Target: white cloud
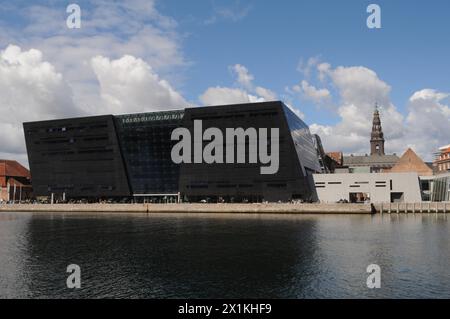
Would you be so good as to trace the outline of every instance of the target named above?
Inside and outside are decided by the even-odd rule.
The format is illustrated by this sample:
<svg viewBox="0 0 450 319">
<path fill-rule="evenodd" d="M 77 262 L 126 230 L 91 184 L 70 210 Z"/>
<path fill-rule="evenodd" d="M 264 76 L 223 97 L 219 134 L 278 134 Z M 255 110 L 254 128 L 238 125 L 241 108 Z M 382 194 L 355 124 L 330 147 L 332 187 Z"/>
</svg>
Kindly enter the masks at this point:
<svg viewBox="0 0 450 319">
<path fill-rule="evenodd" d="M 331 94 L 329 90 L 325 88 L 319 89 L 310 84 L 305 80 L 302 80 L 300 84 L 301 85 L 296 85 L 293 87 L 293 91 L 302 94 L 303 97 L 317 103 L 320 103 L 331 98 Z"/>
<path fill-rule="evenodd" d="M 237 82 L 245 88 L 249 89 L 250 88 L 251 89 L 253 85 L 254 76 L 253 75 L 249 73 L 248 69 L 246 67 L 239 64 L 235 64 L 237 65 L 230 66 L 230 68 L 237 76 Z"/>
<path fill-rule="evenodd" d="M 311 126 L 311 130 L 321 135 L 325 148 L 330 151 L 335 150 L 342 150 L 348 153 L 367 153 L 369 150 L 369 140 L 373 110 L 376 102 L 381 106 L 381 114 L 383 129 L 387 140 L 386 147 L 387 152 L 393 151 L 393 147 L 392 140 L 403 138 L 403 117 L 391 102 L 389 96 L 391 87 L 379 78 L 375 72 L 367 68 L 359 66 L 355 67 L 346 67 L 340 66 L 334 69 L 327 64 L 320 64 L 319 72 L 324 76 L 330 79 L 331 83 L 338 91 L 340 98 L 340 105 L 337 110 L 341 120 L 337 125 L 331 126 L 326 126 L 315 124 Z"/>
<path fill-rule="evenodd" d="M 79 115 L 80 111 L 73 102 L 71 89 L 64 80 L 62 75 L 56 71 L 53 65 L 43 60 L 42 52 L 34 49 L 23 52 L 20 47 L 11 45 L 0 53 L 0 130 L 3 136 L 0 146 L 0 157 L 11 157 L 12 154 L 25 164 L 25 146 L 22 126 L 23 122 Z"/>
<path fill-rule="evenodd" d="M 434 101 L 438 103 L 450 96 L 450 94 L 448 93 L 442 93 L 432 89 L 424 89 L 414 93 L 410 98 L 409 101 L 412 103 L 420 101 L 429 100 L 430 100 Z"/>
<path fill-rule="evenodd" d="M 181 95 L 166 81 L 161 79 L 152 69 L 147 63 L 140 59 L 128 55 L 116 60 L 111 60 L 105 57 L 99 56 L 93 58 L 91 64 L 100 84 L 100 92 L 101 96 L 104 101 L 104 106 L 100 113 L 112 113 L 116 114 L 120 113 L 152 111 L 170 109 L 177 109 L 186 107 L 187 103 Z"/>
<path fill-rule="evenodd" d="M 245 66 L 238 64 L 228 67 L 236 77 L 236 84 L 241 87 L 235 88 L 218 86 L 209 88 L 202 94 L 199 97 L 200 102 L 205 105 L 219 105 L 262 102 L 269 101 L 274 101 L 279 99 L 276 93 L 269 89 L 259 86 L 255 86 L 253 82 L 255 78 Z M 285 104 L 298 116 L 303 119 L 305 118 L 305 114 L 295 107 L 290 99 L 286 96 Z"/>
<path fill-rule="evenodd" d="M 278 99 L 276 93 L 266 88 L 259 86 L 255 86 L 253 82 L 255 78 L 254 77 L 245 66 L 238 64 L 229 67 L 236 79 L 236 84 L 240 87 L 225 87 L 217 86 L 208 88 L 204 93 L 199 96 L 199 100 L 206 105 L 234 104 L 245 103 L 251 103 L 269 101 L 273 101 Z"/>
<path fill-rule="evenodd" d="M 8 132 L 8 138 L 0 144 L 0 157 L 26 159 L 21 123 L 24 121 L 103 113 L 130 112 L 137 110 L 150 110 L 154 108 L 175 107 L 175 103 L 180 103 L 179 107 L 184 107 L 186 102 L 176 90 L 174 85 L 180 85 L 180 71 L 188 65 L 181 50 L 182 36 L 178 33 L 176 20 L 163 15 L 157 9 L 154 0 L 109 1 L 99 0 L 82 6 L 82 29 L 68 29 L 65 24 L 67 16 L 64 5 L 60 6 L 8 4 L 7 9 L 23 27 L 19 28 L 9 25 L 2 25 L 2 31 L 0 35 L 0 48 L 5 48 L 12 42 L 17 47 L 10 47 L 2 53 L 1 61 L 0 82 L 2 86 L 0 90 L 0 123 L 2 132 Z M 132 72 L 123 78 L 118 78 L 118 72 Z M 105 60 L 93 62 L 92 57 L 103 56 Z"/>
<path fill-rule="evenodd" d="M 213 12 L 211 16 L 203 22 L 206 25 L 211 25 L 216 23 L 220 21 L 226 21 L 237 22 L 245 18 L 249 13 L 252 7 L 248 5 L 246 6 L 242 6 L 239 1 L 236 1 L 230 5 L 229 1 L 226 5 L 221 6 L 217 6 L 216 3 L 213 3 Z"/>
<path fill-rule="evenodd" d="M 311 74 L 311 71 L 316 67 L 320 60 L 318 56 L 314 57 L 310 57 L 305 63 L 304 59 L 301 59 L 298 64 L 297 69 L 297 71 L 301 73 L 307 78 L 309 78 Z"/>
<path fill-rule="evenodd" d="M 450 106 L 444 103 L 449 94 L 430 89 L 424 89 L 414 93 L 409 99 L 408 108 L 408 113 L 405 124 L 407 128 L 406 137 L 406 143 L 420 153 L 425 155 L 428 160 L 432 159 L 432 153 L 437 151 L 440 146 L 449 144 L 450 138 L 448 132 L 450 125 Z"/>
<path fill-rule="evenodd" d="M 341 150 L 347 153 L 355 153 L 364 154 L 370 151 L 370 135 L 372 118 L 375 102 L 381 106 L 380 114 L 386 141 L 386 152 L 400 154 L 404 152 L 407 147 L 412 147 L 424 160 L 432 160 L 432 155 L 440 145 L 448 144 L 449 140 L 447 131 L 450 126 L 450 107 L 444 103 L 449 94 L 427 89 L 415 92 L 409 99 L 406 116 L 400 113 L 390 100 L 391 87 L 379 77 L 373 70 L 360 66 L 345 67 L 341 66 L 334 69 L 327 63 L 317 64 L 317 72 L 323 81 L 328 80 L 338 93 L 340 98 L 340 102 L 337 112 L 341 120 L 335 125 L 323 125 L 316 123 L 310 126 L 312 132 L 320 135 L 327 151 Z M 305 80 L 297 89 L 304 92 L 311 88 Z M 316 92 L 310 89 L 311 96 Z"/>
<path fill-rule="evenodd" d="M 21 29 L 6 27 L 0 36 L 0 46 L 4 47 L 10 43 L 15 43 L 25 49 L 39 49 L 71 85 L 75 103 L 87 113 L 95 112 L 99 102 L 98 91 L 98 83 L 90 62 L 93 56 L 105 56 L 116 60 L 128 54 L 140 58 L 151 66 L 154 72 L 176 84 L 181 80 L 178 71 L 188 65 L 181 49 L 182 37 L 178 34 L 176 21 L 169 17 L 161 14 L 157 9 L 154 0 L 108 1 L 104 0 L 99 0 L 81 6 L 82 12 L 82 29 L 68 29 L 65 24 L 67 15 L 61 6 L 31 5 L 20 8 L 17 4 L 15 9 L 25 26 Z"/>
<path fill-rule="evenodd" d="M 273 101 L 278 99 L 277 94 L 271 90 L 259 86 L 255 88 L 254 92 L 266 101 Z"/>
<path fill-rule="evenodd" d="M 324 82 L 327 74 L 328 74 L 331 67 L 332 66 L 328 63 L 321 63 L 317 65 L 318 75 L 319 80 L 322 82 Z"/>
<path fill-rule="evenodd" d="M 263 102 L 265 99 L 249 94 L 244 90 L 238 88 L 218 87 L 211 87 L 206 90 L 199 98 L 202 103 L 207 106 L 210 105 L 219 105 L 247 103 Z"/>
</svg>

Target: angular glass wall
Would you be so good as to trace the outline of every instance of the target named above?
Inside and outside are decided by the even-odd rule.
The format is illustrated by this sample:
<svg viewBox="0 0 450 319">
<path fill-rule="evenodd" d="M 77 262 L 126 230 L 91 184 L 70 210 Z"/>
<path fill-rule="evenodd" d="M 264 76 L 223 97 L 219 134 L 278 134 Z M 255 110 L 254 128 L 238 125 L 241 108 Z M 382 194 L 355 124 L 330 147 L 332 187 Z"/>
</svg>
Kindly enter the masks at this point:
<svg viewBox="0 0 450 319">
<path fill-rule="evenodd" d="M 431 200 L 436 202 L 449 201 L 450 199 L 450 176 L 445 176 L 447 177 L 439 177 L 434 179 L 433 181 L 432 192 L 432 196 Z"/>
<path fill-rule="evenodd" d="M 174 129 L 180 126 L 181 121 L 184 115 L 184 111 L 169 111 L 165 112 L 145 113 L 116 116 L 116 123 L 118 135 L 133 195 L 175 194 L 178 192 L 179 172 L 179 165 L 174 164 L 171 158 L 171 149 L 174 144 L 171 140 L 171 134 Z"/>
<path fill-rule="evenodd" d="M 320 172 L 321 168 L 319 162 L 316 149 L 313 142 L 313 138 L 309 130 L 309 127 L 296 115 L 290 110 L 287 106 L 283 105 L 283 108 L 291 134 L 297 153 L 299 159 L 302 166 L 303 172 L 305 176 L 307 175 L 305 169 L 315 172 Z"/>
</svg>

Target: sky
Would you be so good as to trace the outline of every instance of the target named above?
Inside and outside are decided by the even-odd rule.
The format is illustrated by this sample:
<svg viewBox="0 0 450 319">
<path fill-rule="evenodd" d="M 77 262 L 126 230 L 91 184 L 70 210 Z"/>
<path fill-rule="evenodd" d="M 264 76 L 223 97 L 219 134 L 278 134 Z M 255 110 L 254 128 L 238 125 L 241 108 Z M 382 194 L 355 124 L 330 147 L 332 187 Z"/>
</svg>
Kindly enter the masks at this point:
<svg viewBox="0 0 450 319">
<path fill-rule="evenodd" d="M 282 100 L 298 114 L 310 127 L 311 132 L 320 135 L 326 151 L 342 151 L 347 154 L 368 154 L 372 115 L 375 103 L 379 103 L 387 153 L 402 154 L 409 146 L 429 162 L 440 146 L 450 144 L 450 40 L 450 2 L 446 0 L 414 1 L 316 0 L 312 1 L 264 0 L 207 0 L 185 1 L 180 0 L 78 1 L 1 1 L 0 13 L 0 158 L 15 159 L 26 165 L 27 160 L 22 127 L 23 122 L 66 117 L 177 109 L 185 107 L 276 100 Z M 65 10 L 70 3 L 77 3 L 81 9 L 81 29 L 69 29 L 65 23 L 69 14 Z M 367 6 L 373 2 L 381 8 L 381 29 L 367 28 Z"/>
</svg>

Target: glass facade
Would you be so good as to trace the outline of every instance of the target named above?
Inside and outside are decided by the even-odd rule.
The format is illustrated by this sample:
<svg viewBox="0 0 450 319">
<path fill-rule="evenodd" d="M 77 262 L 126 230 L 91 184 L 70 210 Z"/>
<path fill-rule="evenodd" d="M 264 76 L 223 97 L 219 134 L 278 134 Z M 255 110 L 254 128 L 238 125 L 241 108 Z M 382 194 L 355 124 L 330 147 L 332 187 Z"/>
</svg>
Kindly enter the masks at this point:
<svg viewBox="0 0 450 319">
<path fill-rule="evenodd" d="M 450 199 L 450 176 L 446 176 L 444 177 L 439 177 L 434 179 L 432 185 L 431 201 L 436 202 L 449 201 Z"/>
<path fill-rule="evenodd" d="M 234 164 L 225 163 L 215 164 L 198 163 L 182 164 L 180 178 L 180 192 L 185 195 L 191 200 L 196 201 L 203 199 L 209 199 L 213 202 L 218 196 L 226 201 L 240 200 L 259 201 L 265 200 L 270 201 L 298 199 L 307 200 L 314 199 L 314 189 L 309 180 L 310 172 L 320 171 L 316 150 L 307 126 L 301 121 L 296 121 L 296 114 L 290 113 L 285 117 L 284 105 L 280 102 L 259 103 L 187 109 L 182 125 L 187 128 L 192 134 L 195 120 L 203 120 L 203 129 L 215 127 L 224 132 L 228 128 L 241 128 L 245 130 L 251 128 L 279 128 L 279 169 L 275 174 L 261 175 L 260 168 L 264 165 L 258 161 L 254 163 Z M 245 145 L 247 159 L 249 154 L 249 142 L 245 141 Z M 304 156 L 299 156 L 298 152 L 302 152 L 307 150 L 308 154 Z M 311 161 L 304 166 L 303 159 Z M 294 145 L 293 136 L 295 136 L 297 145 Z M 287 125 L 290 118 L 291 128 Z M 269 150 L 272 146 L 268 141 Z M 237 143 L 236 150 L 241 144 Z"/>
<path fill-rule="evenodd" d="M 285 105 L 283 105 L 283 110 L 285 114 L 290 132 L 293 140 L 299 161 L 301 163 L 303 172 L 306 177 L 306 169 L 313 172 L 320 172 L 321 168 L 319 162 L 316 149 L 314 145 L 312 136 L 307 125 Z"/>
<path fill-rule="evenodd" d="M 171 134 L 174 129 L 179 127 L 184 115 L 184 111 L 171 111 L 167 112 L 144 113 L 115 116 L 116 121 L 117 132 L 123 155 L 131 189 L 134 196 L 138 195 L 159 194 L 176 194 L 178 191 L 179 169 L 179 165 L 173 163 L 171 159 L 171 149 L 174 144 L 171 140 Z"/>
<path fill-rule="evenodd" d="M 184 110 L 69 119 L 27 123 L 24 126 L 34 189 L 37 196 L 57 195 L 63 198 L 97 199 L 102 198 L 121 198 L 127 201 L 130 197 L 151 198 L 171 198 L 179 193 L 184 200 L 195 201 L 207 198 L 228 201 L 285 201 L 293 199 L 313 200 L 314 187 L 308 182 L 312 172 L 320 171 L 320 165 L 310 132 L 305 123 L 279 101 L 261 103 L 189 108 Z M 273 174 L 261 174 L 261 168 L 269 166 L 267 162 L 263 163 L 259 160 L 260 154 L 250 144 L 250 137 L 242 139 L 234 137 L 232 141 L 224 141 L 223 148 L 228 152 L 226 145 L 234 144 L 233 153 L 243 150 L 246 160 L 238 163 L 236 155 L 231 161 L 206 163 L 203 159 L 199 162 L 176 164 L 171 159 L 172 148 L 178 141 L 171 141 L 172 130 L 183 126 L 194 136 L 194 120 L 201 120 L 203 132 L 208 128 L 216 128 L 224 133 L 229 128 L 258 131 L 264 129 L 279 128 L 279 153 L 271 158 L 271 163 L 276 169 Z M 193 137 L 191 141 L 193 149 L 198 146 Z M 271 154 L 272 144 L 268 140 L 267 145 Z M 203 148 L 209 141 L 201 141 Z"/>
</svg>

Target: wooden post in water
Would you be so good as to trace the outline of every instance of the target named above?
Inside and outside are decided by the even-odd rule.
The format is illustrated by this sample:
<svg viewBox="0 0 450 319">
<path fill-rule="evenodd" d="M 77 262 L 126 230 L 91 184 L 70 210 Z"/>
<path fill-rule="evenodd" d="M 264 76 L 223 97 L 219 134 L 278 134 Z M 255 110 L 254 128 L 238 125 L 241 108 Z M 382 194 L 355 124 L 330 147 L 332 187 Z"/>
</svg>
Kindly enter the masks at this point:
<svg viewBox="0 0 450 319">
<path fill-rule="evenodd" d="M 415 213 L 415 202 L 413 202 L 413 206 L 412 211 L 414 215 Z"/>
<path fill-rule="evenodd" d="M 391 203 L 389 203 L 389 209 L 388 213 L 391 214 Z"/>
<path fill-rule="evenodd" d="M 432 212 L 431 211 L 431 202 L 428 202 L 428 213 Z"/>
<path fill-rule="evenodd" d="M 401 213 L 400 212 L 400 206 L 398 201 L 397 203 L 397 214 Z"/>
</svg>

